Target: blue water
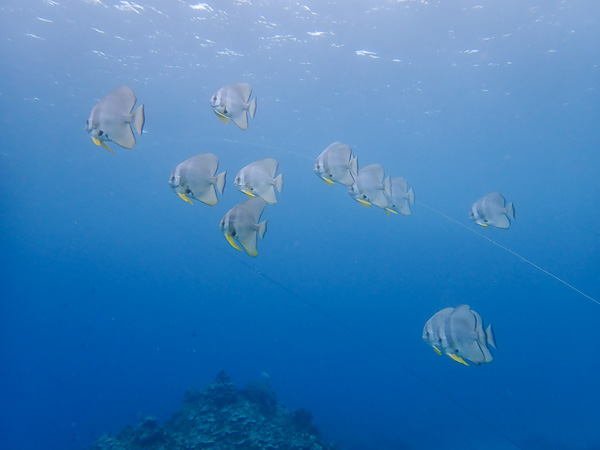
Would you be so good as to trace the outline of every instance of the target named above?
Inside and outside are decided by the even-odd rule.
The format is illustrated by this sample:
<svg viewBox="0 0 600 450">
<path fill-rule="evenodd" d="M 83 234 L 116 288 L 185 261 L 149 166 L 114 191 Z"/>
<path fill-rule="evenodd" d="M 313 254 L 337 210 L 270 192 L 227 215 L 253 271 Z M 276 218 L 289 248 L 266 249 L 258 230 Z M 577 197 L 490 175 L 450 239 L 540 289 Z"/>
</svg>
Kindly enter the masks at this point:
<svg viewBox="0 0 600 450">
<path fill-rule="evenodd" d="M 0 447 L 4 449 L 80 449 L 104 432 L 115 432 L 151 413 L 162 423 L 179 408 L 187 386 L 202 387 L 224 367 L 240 387 L 267 374 L 279 399 L 289 407 L 310 409 L 324 437 L 347 449 L 515 449 L 587 449 L 600 447 L 598 328 L 600 305 L 475 234 L 474 229 L 519 254 L 597 300 L 600 296 L 600 181 L 600 3 L 594 0 L 421 1 L 208 1 L 208 5 L 182 1 L 67 1 L 4 0 L 0 5 L 0 174 L 1 184 Z M 312 173 L 315 157 L 334 140 L 352 145 L 361 166 L 380 162 L 389 174 L 406 178 L 418 197 L 411 217 L 387 217 L 381 210 L 359 206 L 340 185 L 329 187 Z M 217 227 L 224 212 L 245 198 L 232 187 L 233 176 L 245 164 L 266 156 L 278 158 L 285 182 L 279 203 L 264 210 L 269 227 L 255 260 L 230 247 Z M 420 338 L 424 322 L 441 308 L 467 303 L 495 327 L 498 349 L 491 365 L 466 367 L 436 355 Z M 116 155 L 94 145 L 83 127 L 91 109 L 102 96 L 123 83 L 132 87 L 146 110 L 145 133 L 130 152 L 113 145 Z M 215 152 L 230 180 L 218 205 L 186 204 L 166 184 L 176 164 L 199 152 Z M 259 107 L 246 132 L 218 120 L 209 107 L 209 97 L 222 85 L 239 81 L 252 83 Z M 483 230 L 467 220 L 471 203 L 495 189 L 516 205 L 517 220 L 509 230 Z"/>
</svg>

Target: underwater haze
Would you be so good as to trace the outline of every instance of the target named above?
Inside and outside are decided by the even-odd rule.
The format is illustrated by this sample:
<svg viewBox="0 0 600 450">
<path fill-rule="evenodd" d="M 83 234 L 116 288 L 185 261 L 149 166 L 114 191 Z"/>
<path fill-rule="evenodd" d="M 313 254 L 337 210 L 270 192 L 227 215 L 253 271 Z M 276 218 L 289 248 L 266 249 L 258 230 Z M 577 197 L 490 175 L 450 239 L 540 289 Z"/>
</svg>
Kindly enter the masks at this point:
<svg viewBox="0 0 600 450">
<path fill-rule="evenodd" d="M 202 387 L 224 368 L 237 385 L 266 378 L 283 404 L 310 410 L 323 438 L 345 449 L 591 449 L 600 447 L 600 400 L 598 338 L 600 315 L 600 2 L 593 0 L 459 0 L 455 1 L 363 0 L 200 0 L 3 0 L 0 4 L 0 143 L 2 288 L 0 318 L 0 448 L 14 450 L 88 448 L 102 433 L 113 433 L 153 413 L 162 425 L 180 406 L 187 386 Z M 361 167 L 378 162 L 389 175 L 405 177 L 417 196 L 409 217 L 358 204 L 342 185 L 327 186 L 313 171 L 316 157 L 335 140 L 351 146 Z M 225 212 L 247 198 L 233 186 L 234 175 L 247 164 L 266 157 L 277 159 L 285 182 L 277 204 L 264 208 L 268 228 L 255 259 L 231 247 L 218 227 Z M 497 344 L 491 364 L 465 366 L 435 353 L 421 338 L 424 324 L 437 310 L 467 304 L 493 326 Z M 114 154 L 93 143 L 85 128 L 90 112 L 101 98 L 120 85 L 130 86 L 145 109 L 144 131 L 130 151 L 109 142 Z M 168 184 L 172 169 L 192 155 L 213 152 L 228 175 L 225 190 L 216 206 L 181 201 Z M 234 82 L 250 83 L 258 108 L 246 131 L 218 119 L 208 102 L 217 89 Z M 515 205 L 516 218 L 509 229 L 484 229 L 468 219 L 472 203 L 495 190 Z"/>
</svg>

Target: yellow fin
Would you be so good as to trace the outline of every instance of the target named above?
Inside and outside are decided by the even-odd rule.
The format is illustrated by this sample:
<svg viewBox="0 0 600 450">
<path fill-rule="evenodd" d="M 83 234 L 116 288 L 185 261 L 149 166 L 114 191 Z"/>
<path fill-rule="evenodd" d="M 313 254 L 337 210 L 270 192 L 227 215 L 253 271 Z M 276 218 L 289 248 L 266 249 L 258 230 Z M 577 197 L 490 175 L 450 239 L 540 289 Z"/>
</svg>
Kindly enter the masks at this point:
<svg viewBox="0 0 600 450">
<path fill-rule="evenodd" d="M 442 354 L 440 350 L 435 346 L 432 346 L 434 350 L 437 354 L 441 356 Z"/>
<path fill-rule="evenodd" d="M 385 209 L 388 216 L 391 216 L 391 213 L 396 214 L 397 214 L 399 213 L 391 209 L 387 208 Z"/>
<path fill-rule="evenodd" d="M 330 186 L 335 184 L 336 183 L 332 180 L 328 178 L 325 178 L 321 177 L 324 182 L 326 182 L 329 186 L 330 184 Z"/>
<path fill-rule="evenodd" d="M 240 251 L 242 251 L 235 242 L 234 238 L 233 237 L 229 235 L 225 235 L 225 236 L 227 240 L 230 244 L 231 246 Z"/>
<path fill-rule="evenodd" d="M 247 195 L 247 196 L 251 198 L 256 196 L 255 195 L 255 193 L 254 195 L 251 191 L 247 190 L 243 190 L 240 192 L 242 192 Z"/>
<path fill-rule="evenodd" d="M 190 204 L 194 204 L 192 202 L 185 194 L 181 193 L 177 193 L 177 194 L 181 199 Z"/>
<path fill-rule="evenodd" d="M 489 230 L 490 229 L 489 225 L 488 225 L 484 223 L 479 223 L 477 224 Z"/>
<path fill-rule="evenodd" d="M 468 366 L 470 366 L 463 359 L 455 354 L 448 354 L 449 357 L 455 361 L 465 365 Z"/>
<path fill-rule="evenodd" d="M 111 150 L 104 141 L 101 141 L 101 145 L 106 149 L 112 153 L 114 154 L 114 151 Z"/>
<path fill-rule="evenodd" d="M 357 200 L 360 204 L 367 207 L 371 207 L 371 203 L 368 202 L 362 199 L 358 199 L 360 200 Z"/>
<path fill-rule="evenodd" d="M 217 116 L 220 119 L 225 123 L 228 124 L 229 122 L 225 116 L 216 111 L 214 111 Z"/>
<path fill-rule="evenodd" d="M 92 137 L 92 141 L 93 141 L 95 145 L 100 146 L 101 146 L 101 141 L 98 139 L 94 137 Z"/>
</svg>

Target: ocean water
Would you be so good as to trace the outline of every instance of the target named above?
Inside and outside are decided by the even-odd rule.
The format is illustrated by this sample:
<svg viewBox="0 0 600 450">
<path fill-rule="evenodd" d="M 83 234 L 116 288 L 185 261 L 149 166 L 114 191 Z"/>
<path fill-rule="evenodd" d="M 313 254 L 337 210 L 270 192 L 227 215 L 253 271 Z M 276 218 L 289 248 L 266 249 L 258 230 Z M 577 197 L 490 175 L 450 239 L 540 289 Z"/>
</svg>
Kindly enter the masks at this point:
<svg viewBox="0 0 600 450">
<path fill-rule="evenodd" d="M 223 1 L 3 0 L 0 6 L 0 140 L 2 288 L 0 318 L 0 447 L 4 449 L 81 449 L 105 432 L 114 432 L 153 413 L 162 424 L 179 408 L 186 388 L 210 382 L 223 367 L 240 387 L 267 374 L 278 399 L 290 407 L 310 409 L 323 436 L 345 449 L 591 449 L 600 447 L 598 323 L 600 318 L 600 179 L 600 3 L 594 0 L 320 1 Z M 389 174 L 406 178 L 418 197 L 411 216 L 387 217 L 381 209 L 363 207 L 350 198 L 342 185 L 328 186 L 312 173 L 315 157 L 334 140 L 351 145 L 361 166 L 380 162 Z M 233 187 L 233 176 L 243 166 L 263 156 L 278 158 L 285 182 L 279 203 L 265 209 L 268 230 L 255 259 L 230 247 L 217 227 L 223 214 L 245 197 Z M 498 348 L 490 365 L 465 367 L 435 353 L 420 339 L 423 325 L 438 309 L 467 303 L 494 326 Z M 93 144 L 84 127 L 90 111 L 100 98 L 122 83 L 131 86 L 147 112 L 144 132 L 131 151 L 112 144 L 115 155 Z M 174 195 L 167 182 L 174 166 L 201 151 L 216 153 L 229 182 L 217 206 L 188 205 Z M 219 121 L 208 106 L 211 95 L 224 84 L 241 81 L 251 83 L 259 106 L 246 131 Z M 467 219 L 471 203 L 496 189 L 516 206 L 516 220 L 509 230 L 479 228 Z M 582 292 L 573 289 L 505 249 L 522 256 Z M 472 230 L 506 247 L 501 249 Z"/>
</svg>

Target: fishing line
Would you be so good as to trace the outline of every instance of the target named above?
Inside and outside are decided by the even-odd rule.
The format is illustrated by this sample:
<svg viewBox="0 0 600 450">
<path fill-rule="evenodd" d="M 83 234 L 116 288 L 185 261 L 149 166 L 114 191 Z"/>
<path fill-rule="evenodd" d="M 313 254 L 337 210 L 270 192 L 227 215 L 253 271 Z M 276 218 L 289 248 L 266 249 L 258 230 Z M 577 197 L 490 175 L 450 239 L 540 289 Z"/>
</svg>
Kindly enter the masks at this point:
<svg viewBox="0 0 600 450">
<path fill-rule="evenodd" d="M 567 282 L 517 253 L 486 236 L 475 230 L 461 223 L 449 216 L 436 209 L 425 204 L 419 201 L 414 202 L 454 223 L 467 230 L 475 234 L 518 258 L 524 262 L 539 270 L 543 273 L 553 278 L 575 292 L 597 304 L 600 305 L 600 301 L 599 301 L 583 292 Z"/>
<path fill-rule="evenodd" d="M 538 265 L 514 251 L 506 247 L 477 231 L 472 228 L 468 227 L 449 216 L 434 208 L 415 199 L 415 203 L 416 203 L 443 217 L 453 223 L 475 234 L 481 238 L 486 240 L 496 246 L 513 255 L 534 268 L 549 276 L 580 295 L 597 304 L 600 305 L 600 301 L 578 289 L 564 280 Z M 234 140 L 226 140 L 227 142 L 250 145 L 267 148 L 277 151 L 284 152 L 313 161 L 316 159 L 293 151 L 284 149 L 279 147 L 255 143 L 244 143 Z"/>
<path fill-rule="evenodd" d="M 517 448 L 521 449 L 522 447 L 507 435 L 454 398 L 426 379 L 418 373 L 404 364 L 396 357 L 365 336 L 334 316 L 295 292 L 285 285 L 263 272 L 229 252 L 207 240 L 201 239 L 207 244 L 224 254 L 233 259 L 238 263 L 266 280 L 286 293 L 291 297 L 305 306 L 311 309 L 330 322 L 334 323 L 357 340 L 365 344 L 398 366 L 418 380 L 481 423 L 513 445 Z"/>
<path fill-rule="evenodd" d="M 333 315 L 295 292 L 290 288 L 275 279 L 266 273 L 259 270 L 247 262 L 241 259 L 237 256 L 217 245 L 205 239 L 201 238 L 201 240 L 221 253 L 233 259 L 239 264 L 266 280 L 267 282 L 280 289 L 302 305 L 309 308 L 328 321 L 338 326 L 351 336 L 374 350 L 385 358 L 392 362 L 419 381 L 484 425 L 490 430 L 510 443 L 516 448 L 522 448 L 519 444 L 507 435 L 460 402 L 399 360 L 394 354 L 390 353 L 370 339 Z M 251 143 L 245 143 L 235 140 L 224 139 L 226 142 L 265 148 L 280 152 L 284 152 L 313 161 L 315 159 L 292 151 L 276 147 L 263 144 Z M 429 208 L 434 212 L 433 208 Z"/>
</svg>

